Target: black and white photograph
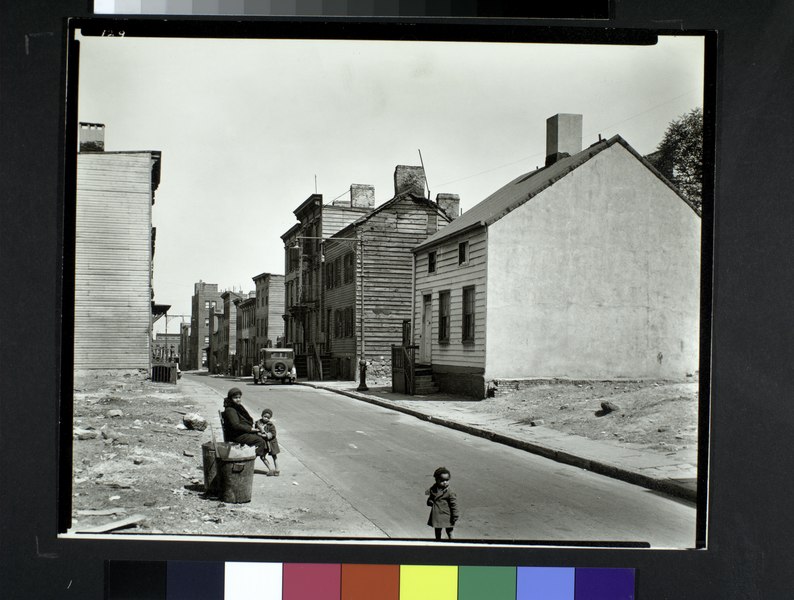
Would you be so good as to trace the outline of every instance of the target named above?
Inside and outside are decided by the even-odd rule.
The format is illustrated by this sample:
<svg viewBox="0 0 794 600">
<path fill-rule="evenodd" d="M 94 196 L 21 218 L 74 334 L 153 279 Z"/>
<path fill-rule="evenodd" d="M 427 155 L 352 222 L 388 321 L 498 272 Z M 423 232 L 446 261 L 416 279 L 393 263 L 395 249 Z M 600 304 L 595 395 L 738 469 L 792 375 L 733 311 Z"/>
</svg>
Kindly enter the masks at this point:
<svg viewBox="0 0 794 600">
<path fill-rule="evenodd" d="M 705 515 L 708 390 L 709 290 L 704 289 L 713 203 L 703 179 L 714 175 L 704 159 L 706 41 L 703 35 L 665 33 L 593 43 L 406 39 L 343 39 L 142 35 L 130 29 L 74 31 L 73 80 L 75 189 L 67 191 L 67 239 L 73 259 L 66 356 L 72 373 L 71 520 L 62 538 L 288 540 L 383 544 L 576 546 L 685 549 L 706 547 Z"/>
</svg>

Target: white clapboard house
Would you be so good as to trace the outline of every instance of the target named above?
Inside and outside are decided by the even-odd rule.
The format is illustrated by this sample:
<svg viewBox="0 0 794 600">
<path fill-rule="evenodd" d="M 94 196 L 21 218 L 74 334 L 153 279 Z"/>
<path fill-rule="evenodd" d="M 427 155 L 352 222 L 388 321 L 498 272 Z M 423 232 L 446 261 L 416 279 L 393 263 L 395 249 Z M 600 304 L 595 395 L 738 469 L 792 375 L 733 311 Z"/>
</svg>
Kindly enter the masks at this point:
<svg viewBox="0 0 794 600">
<path fill-rule="evenodd" d="M 434 379 L 441 389 L 482 398 L 493 385 L 506 380 L 534 378 L 604 379 L 621 378 L 684 379 L 698 369 L 701 218 L 676 189 L 619 135 L 582 149 L 582 115 L 559 114 L 547 120 L 547 165 L 514 179 L 415 248 L 413 340 L 417 347 L 417 364 L 431 367 Z"/>
</svg>

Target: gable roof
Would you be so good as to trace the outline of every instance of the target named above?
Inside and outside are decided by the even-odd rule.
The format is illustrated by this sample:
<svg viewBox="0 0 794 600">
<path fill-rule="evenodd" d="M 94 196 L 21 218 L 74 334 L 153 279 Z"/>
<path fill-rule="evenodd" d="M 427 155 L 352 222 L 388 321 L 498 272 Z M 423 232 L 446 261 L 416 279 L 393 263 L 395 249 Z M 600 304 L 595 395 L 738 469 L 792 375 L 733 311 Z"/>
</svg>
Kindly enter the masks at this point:
<svg viewBox="0 0 794 600">
<path fill-rule="evenodd" d="M 442 209 L 434 202 L 421 196 L 417 196 L 408 192 L 404 192 L 395 196 L 370 212 L 351 223 L 330 237 L 342 236 L 354 230 L 371 219 L 373 217 L 388 208 L 407 198 L 417 204 L 424 205 L 435 211 L 441 216 L 449 221 L 448 217 Z"/>
<path fill-rule="evenodd" d="M 521 175 L 499 189 L 413 249 L 416 252 L 471 229 L 489 226 L 520 206 L 604 150 L 619 143 L 638 159 L 687 204 L 695 211 L 691 205 L 670 182 L 620 136 L 616 135 L 609 139 L 597 142 L 575 155 L 559 159 L 552 164 Z"/>
</svg>

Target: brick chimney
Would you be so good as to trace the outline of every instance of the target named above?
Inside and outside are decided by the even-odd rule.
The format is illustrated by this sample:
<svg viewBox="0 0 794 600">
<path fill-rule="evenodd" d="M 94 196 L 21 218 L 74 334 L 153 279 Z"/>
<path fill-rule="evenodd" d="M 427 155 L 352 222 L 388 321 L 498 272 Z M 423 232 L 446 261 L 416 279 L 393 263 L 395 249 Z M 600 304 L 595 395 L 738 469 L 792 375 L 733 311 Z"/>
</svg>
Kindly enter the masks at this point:
<svg viewBox="0 0 794 600">
<path fill-rule="evenodd" d="M 444 212 L 450 220 L 453 220 L 460 216 L 460 200 L 458 194 L 444 193 L 439 193 L 436 197 L 436 202 L 438 205 Z"/>
<path fill-rule="evenodd" d="M 100 152 L 104 151 L 104 138 L 105 124 L 79 122 L 79 152 Z"/>
<path fill-rule="evenodd" d="M 399 165 L 395 168 L 394 177 L 394 190 L 395 196 L 402 194 L 410 194 L 421 197 L 425 197 L 425 182 L 424 171 L 421 166 L 411 166 Z"/>
<path fill-rule="evenodd" d="M 563 158 L 576 154 L 582 150 L 582 114 L 557 114 L 547 119 L 546 164 L 548 166 Z"/>
<path fill-rule="evenodd" d="M 366 184 L 351 184 L 350 189 L 350 206 L 357 208 L 367 208 L 372 209 L 375 205 L 374 186 Z"/>
</svg>

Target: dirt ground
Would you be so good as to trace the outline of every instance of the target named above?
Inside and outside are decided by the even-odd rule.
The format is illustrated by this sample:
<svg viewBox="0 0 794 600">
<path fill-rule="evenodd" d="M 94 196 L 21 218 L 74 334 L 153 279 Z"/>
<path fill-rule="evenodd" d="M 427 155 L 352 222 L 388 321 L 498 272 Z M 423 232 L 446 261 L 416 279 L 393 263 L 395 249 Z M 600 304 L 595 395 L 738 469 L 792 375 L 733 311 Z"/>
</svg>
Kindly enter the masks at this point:
<svg viewBox="0 0 794 600">
<path fill-rule="evenodd" d="M 144 534 L 243 535 L 262 530 L 275 537 L 283 537 L 306 528 L 307 510 L 299 506 L 277 509 L 252 503 L 226 504 L 205 495 L 201 444 L 208 439 L 208 431 L 185 430 L 182 416 L 197 410 L 175 386 L 142 380 L 133 375 L 110 381 L 105 373 L 75 377 L 73 453 L 72 532 L 110 524 L 132 517 L 136 522 L 110 532 Z M 509 415 L 517 425 L 529 422 L 593 439 L 605 439 L 666 453 L 694 448 L 697 443 L 697 384 L 658 382 L 548 382 L 517 389 L 500 389 L 495 397 L 477 403 L 477 408 L 488 414 Z M 602 401 L 614 404 L 616 410 L 602 415 Z"/>
<path fill-rule="evenodd" d="M 609 382 L 547 383 L 529 386 L 519 390 L 500 390 L 495 397 L 481 403 L 484 411 L 513 416 L 516 423 L 537 423 L 561 432 L 578 435 L 597 440 L 608 440 L 635 445 L 662 453 L 685 450 L 697 446 L 698 386 L 696 382 L 677 383 L 667 382 Z M 615 406 L 614 412 L 605 413 L 601 406 L 605 401 Z"/>
<path fill-rule="evenodd" d="M 98 374 L 75 381 L 73 452 L 72 526 L 70 532 L 121 521 L 137 515 L 145 517 L 140 522 L 116 531 L 125 533 L 207 535 L 234 535 L 267 529 L 277 536 L 287 534 L 300 516 L 301 510 L 296 508 L 294 514 L 272 514 L 250 503 L 228 504 L 205 497 L 203 461 L 201 445 L 207 438 L 207 431 L 183 429 L 183 416 L 196 410 L 188 399 L 172 385 L 138 380 L 133 375 L 108 385 L 106 377 Z"/>
</svg>

